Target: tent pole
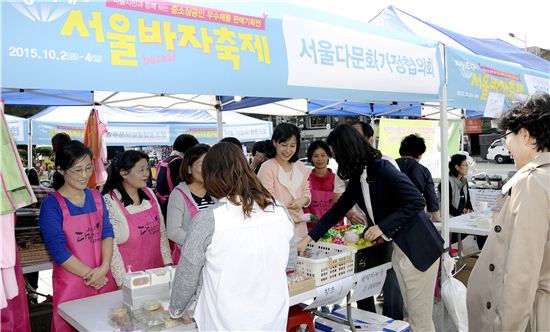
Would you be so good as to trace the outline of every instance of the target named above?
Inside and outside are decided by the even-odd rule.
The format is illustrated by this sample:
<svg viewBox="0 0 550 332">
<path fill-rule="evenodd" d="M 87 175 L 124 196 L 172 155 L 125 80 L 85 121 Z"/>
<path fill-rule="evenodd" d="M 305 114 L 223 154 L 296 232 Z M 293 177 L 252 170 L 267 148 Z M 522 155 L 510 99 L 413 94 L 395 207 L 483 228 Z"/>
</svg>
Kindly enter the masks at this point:
<svg viewBox="0 0 550 332">
<path fill-rule="evenodd" d="M 447 159 L 448 161 L 448 128 L 447 105 L 447 64 L 446 49 L 444 44 L 440 44 L 443 55 L 444 75 L 440 93 L 440 130 L 441 176 L 441 190 L 440 197 L 442 197 L 441 202 L 440 210 L 442 226 L 441 229 L 441 233 L 444 240 L 444 248 L 449 248 L 449 199 L 448 201 L 449 193 L 449 182 Z M 443 263 L 441 266 L 442 278 L 446 278 Z"/>
<path fill-rule="evenodd" d="M 31 169 L 33 164 L 32 160 L 33 156 L 32 149 L 32 121 L 30 117 L 28 120 L 28 146 L 27 165 L 27 169 Z"/>
<path fill-rule="evenodd" d="M 440 234 L 442 235 L 444 242 L 444 251 L 442 255 L 442 263 L 444 257 L 448 254 L 448 250 L 450 250 L 449 217 L 449 180 L 447 160 L 448 160 L 448 127 L 447 104 L 447 63 L 446 48 L 444 44 L 440 43 L 440 49 L 442 53 L 443 63 L 443 82 L 441 82 L 440 97 L 440 140 L 441 166 L 441 190 L 440 194 L 441 200 L 440 210 L 441 222 L 441 229 Z M 445 270 L 445 264 L 440 264 L 441 280 L 441 285 L 448 277 Z M 450 318 L 444 307 L 443 310 L 443 326 L 447 326 Z"/>
<path fill-rule="evenodd" d="M 215 105 L 217 117 L 217 133 L 218 143 L 223 137 L 223 126 L 222 111 L 221 98 L 218 96 L 216 96 L 216 105 Z"/>
<path fill-rule="evenodd" d="M 461 109 L 461 116 L 460 135 L 460 141 L 459 139 L 460 145 L 460 151 L 464 151 L 464 143 L 465 127 L 466 113 L 464 109 Z"/>
</svg>

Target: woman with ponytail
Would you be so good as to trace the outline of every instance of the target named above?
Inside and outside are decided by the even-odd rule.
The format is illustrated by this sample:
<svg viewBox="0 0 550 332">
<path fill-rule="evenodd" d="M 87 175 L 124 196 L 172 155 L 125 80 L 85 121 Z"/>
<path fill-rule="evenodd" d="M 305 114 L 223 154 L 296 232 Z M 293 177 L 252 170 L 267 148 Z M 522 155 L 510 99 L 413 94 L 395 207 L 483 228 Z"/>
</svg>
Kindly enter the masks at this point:
<svg viewBox="0 0 550 332">
<path fill-rule="evenodd" d="M 159 204 L 152 190 L 146 187 L 147 181 L 149 176 L 148 157 L 144 152 L 129 150 L 115 157 L 111 164 L 108 179 L 103 190 L 104 197 L 114 231 L 114 239 L 113 258 L 111 264 L 112 272 L 117 285 L 121 288 L 125 274 L 128 270 L 137 271 L 161 267 L 172 263 L 165 226 Z"/>
<path fill-rule="evenodd" d="M 116 285 L 110 272 L 114 236 L 108 213 L 100 193 L 94 189 L 87 188 L 87 182 L 93 171 L 91 151 L 81 142 L 73 140 L 60 146 L 56 151 L 55 163 L 54 186 L 55 192 L 51 194 L 42 202 L 40 211 L 39 224 L 47 249 L 53 261 L 53 304 L 52 331 L 74 331 L 74 329 L 58 315 L 57 307 L 61 303 L 116 290 Z"/>
</svg>

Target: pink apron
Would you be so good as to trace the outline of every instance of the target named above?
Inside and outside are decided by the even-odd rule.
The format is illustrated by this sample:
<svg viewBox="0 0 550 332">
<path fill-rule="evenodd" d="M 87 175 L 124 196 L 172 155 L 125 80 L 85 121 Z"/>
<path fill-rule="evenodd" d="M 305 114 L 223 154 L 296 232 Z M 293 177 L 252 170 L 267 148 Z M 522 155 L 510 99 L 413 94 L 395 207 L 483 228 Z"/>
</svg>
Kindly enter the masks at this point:
<svg viewBox="0 0 550 332">
<path fill-rule="evenodd" d="M 68 250 L 84 264 L 92 268 L 100 266 L 102 261 L 102 248 L 103 206 L 99 191 L 91 189 L 96 207 L 96 212 L 92 212 L 80 215 L 72 216 L 64 199 L 57 191 L 52 194 L 57 200 L 61 207 L 63 215 L 63 229 Z M 51 331 L 75 331 L 64 319 L 59 316 L 57 308 L 59 304 L 72 300 L 88 297 L 117 290 L 116 284 L 112 276 L 110 270 L 107 275 L 108 282 L 104 287 L 99 290 L 85 285 L 84 281 L 81 277 L 71 273 L 61 266 L 53 262 L 53 313 Z"/>
<path fill-rule="evenodd" d="M 18 292 L 17 296 L 7 301 L 8 305 L 0 310 L 0 331 L 7 332 L 31 332 L 29 312 L 23 272 L 22 271 L 19 247 L 15 246 L 16 252 L 16 259 L 14 268 L 17 282 Z"/>
<path fill-rule="evenodd" d="M 176 265 L 180 262 L 179 261 L 181 254 L 181 250 L 177 243 L 170 241 L 170 246 L 172 257 L 173 264 Z M 190 211 L 191 217 L 194 217 L 199 211 L 195 205 L 180 188 L 175 188 L 179 191 L 180 191 L 185 201 L 187 206 Z"/>
<path fill-rule="evenodd" d="M 127 221 L 129 229 L 129 236 L 127 241 L 118 245 L 119 250 L 123 261 L 126 267 L 131 266 L 131 271 L 141 271 L 164 266 L 163 260 L 160 247 L 161 242 L 160 231 L 160 216 L 156 200 L 150 193 L 148 189 L 143 189 L 148 197 L 151 205 L 149 209 L 134 214 L 130 214 L 122 202 L 112 193 L 111 196 L 119 205 Z"/>
<path fill-rule="evenodd" d="M 316 215 L 318 219 L 314 221 L 307 223 L 308 231 L 314 228 L 320 218 L 332 207 L 333 203 L 333 192 L 329 191 L 317 190 L 311 189 L 311 202 L 308 208 L 311 214 Z M 338 224 L 342 223 L 341 219 Z"/>
</svg>

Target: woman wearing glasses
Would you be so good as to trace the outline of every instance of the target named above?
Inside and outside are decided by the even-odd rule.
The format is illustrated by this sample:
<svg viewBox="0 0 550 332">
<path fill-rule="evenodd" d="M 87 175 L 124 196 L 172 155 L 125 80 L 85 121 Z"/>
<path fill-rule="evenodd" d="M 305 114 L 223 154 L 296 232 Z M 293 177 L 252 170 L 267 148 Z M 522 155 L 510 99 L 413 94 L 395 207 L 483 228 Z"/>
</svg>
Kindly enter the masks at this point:
<svg viewBox="0 0 550 332">
<path fill-rule="evenodd" d="M 128 270 L 137 271 L 161 267 L 172 263 L 166 231 L 160 207 L 153 192 L 146 186 L 149 175 L 148 160 L 148 155 L 139 151 L 129 150 L 114 158 L 110 168 L 108 179 L 103 190 L 105 200 L 114 231 L 114 245 L 111 267 L 114 278 L 118 287 L 122 285 L 125 274 Z"/>
<path fill-rule="evenodd" d="M 52 331 L 71 331 L 75 330 L 58 315 L 57 306 L 61 303 L 115 290 L 117 289 L 110 272 L 110 268 L 113 246 L 113 231 L 105 204 L 98 190 L 87 188 L 87 183 L 93 169 L 91 151 L 81 142 L 72 140 L 60 147 L 56 152 L 55 164 L 54 185 L 55 192 L 51 194 L 42 202 L 40 211 L 39 224 L 47 249 L 53 261 L 53 304 Z"/>
<path fill-rule="evenodd" d="M 500 211 L 494 219 L 494 224 L 485 246 L 469 278 L 467 296 L 469 331 L 550 331 L 550 162 L 550 94 L 539 94 L 533 96 L 524 103 L 515 106 L 501 119 L 500 128 L 506 131 L 506 145 L 513 157 L 517 172 L 503 187 L 500 199 L 501 207 Z"/>
</svg>

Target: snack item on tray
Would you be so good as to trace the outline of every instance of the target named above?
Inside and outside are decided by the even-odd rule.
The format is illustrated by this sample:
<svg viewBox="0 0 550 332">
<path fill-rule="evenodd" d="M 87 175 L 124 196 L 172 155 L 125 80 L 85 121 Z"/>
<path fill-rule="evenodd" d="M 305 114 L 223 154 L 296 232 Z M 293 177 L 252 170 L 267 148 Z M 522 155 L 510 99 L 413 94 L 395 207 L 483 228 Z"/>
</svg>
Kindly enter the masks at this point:
<svg viewBox="0 0 550 332">
<path fill-rule="evenodd" d="M 172 319 L 169 317 L 165 317 L 167 318 L 163 318 L 164 323 L 164 327 L 168 329 L 168 328 L 172 328 L 177 326 L 178 324 L 179 326 L 179 320 L 177 319 Z"/>
<path fill-rule="evenodd" d="M 126 273 L 124 280 L 124 285 L 129 288 L 132 289 L 149 286 L 151 281 L 151 277 L 148 273 L 142 272 L 134 272 L 130 273 Z"/>
<path fill-rule="evenodd" d="M 157 310 L 161 308 L 161 306 L 160 302 L 156 301 L 150 301 L 144 303 L 143 308 L 148 311 L 153 311 Z"/>
<path fill-rule="evenodd" d="M 160 309 L 160 303 L 158 302 L 147 302 L 143 304 L 143 308 L 148 311 L 154 311 Z"/>
<path fill-rule="evenodd" d="M 298 271 L 293 271 L 295 272 L 289 273 L 287 275 L 287 279 L 288 285 L 294 284 L 300 282 L 310 278 Z"/>
<path fill-rule="evenodd" d="M 112 315 L 115 317 L 123 317 L 127 315 L 128 311 L 126 308 L 122 307 L 118 307 L 113 309 L 112 310 Z"/>
</svg>

